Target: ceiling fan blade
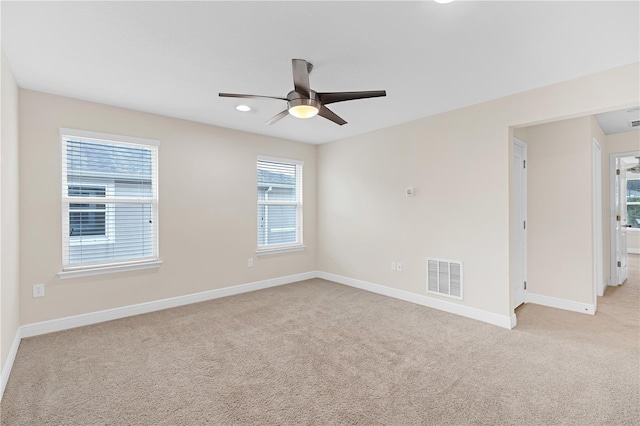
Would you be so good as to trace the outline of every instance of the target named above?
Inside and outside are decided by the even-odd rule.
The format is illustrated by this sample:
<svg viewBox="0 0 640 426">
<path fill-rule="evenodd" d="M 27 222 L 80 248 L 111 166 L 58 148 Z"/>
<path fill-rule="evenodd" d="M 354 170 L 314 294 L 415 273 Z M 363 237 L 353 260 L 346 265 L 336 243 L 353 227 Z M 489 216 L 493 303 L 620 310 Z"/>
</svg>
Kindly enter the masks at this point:
<svg viewBox="0 0 640 426">
<path fill-rule="evenodd" d="M 347 124 L 347 122 L 332 111 L 324 106 L 322 106 L 317 114 L 341 126 L 345 124 Z"/>
<path fill-rule="evenodd" d="M 284 110 L 273 117 L 266 122 L 265 121 L 265 125 L 271 125 L 278 121 L 284 117 L 289 114 L 288 110 Z"/>
<path fill-rule="evenodd" d="M 292 64 L 294 84 L 295 91 L 303 95 L 307 98 L 311 97 L 310 96 L 310 92 L 309 75 L 307 61 L 300 59 L 292 59 Z"/>
<path fill-rule="evenodd" d="M 322 104 L 328 104 L 338 102 L 361 99 L 368 98 L 378 97 L 382 97 L 386 96 L 386 90 L 379 90 L 377 91 L 368 91 L 346 92 L 332 92 L 318 93 L 316 94 L 318 98 Z"/>
<path fill-rule="evenodd" d="M 274 99 L 279 100 L 288 101 L 288 99 L 279 97 L 266 96 L 258 95 L 240 94 L 228 93 L 219 93 L 220 98 L 221 97 L 243 98 L 251 98 L 260 99 L 264 98 L 269 99 Z"/>
</svg>

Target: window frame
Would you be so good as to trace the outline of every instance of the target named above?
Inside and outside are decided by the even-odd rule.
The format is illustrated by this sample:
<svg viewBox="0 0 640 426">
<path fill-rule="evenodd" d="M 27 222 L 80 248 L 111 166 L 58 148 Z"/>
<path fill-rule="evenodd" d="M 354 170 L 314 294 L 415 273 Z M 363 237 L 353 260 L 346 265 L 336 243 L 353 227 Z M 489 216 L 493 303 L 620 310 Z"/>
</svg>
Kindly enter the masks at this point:
<svg viewBox="0 0 640 426">
<path fill-rule="evenodd" d="M 256 161 L 256 198 L 257 202 L 256 215 L 256 240 L 257 248 L 256 253 L 259 257 L 261 255 L 299 251 L 305 249 L 303 235 L 304 226 L 303 225 L 303 181 L 304 161 L 300 160 L 259 155 Z M 260 245 L 260 231 L 258 227 L 258 219 L 257 215 L 258 209 L 261 205 L 266 206 L 296 206 L 296 238 L 294 243 L 287 243 Z M 295 166 L 296 174 L 296 182 L 295 187 L 296 201 L 269 201 L 259 200 L 258 191 L 259 186 L 257 170 L 258 162 L 268 162 L 290 166 Z"/>
<path fill-rule="evenodd" d="M 62 264 L 61 270 L 58 274 L 61 279 L 81 277 L 142 269 L 155 268 L 161 266 L 159 240 L 159 193 L 158 188 L 159 174 L 158 170 L 159 162 L 158 152 L 160 143 L 156 140 L 73 129 L 60 128 L 61 160 L 62 192 L 61 196 L 62 208 L 61 232 L 62 236 Z M 107 183 L 79 183 L 67 181 L 68 171 L 66 167 L 67 155 L 67 144 L 68 140 L 79 140 L 96 143 L 147 148 L 151 150 L 152 156 L 152 193 L 151 198 L 115 197 L 115 180 Z M 69 264 L 69 254 L 71 246 L 106 244 L 115 244 L 115 205 L 119 203 L 141 203 L 150 205 L 152 214 L 152 237 L 154 241 L 151 256 L 118 260 L 106 260 L 73 264 Z M 69 186 L 105 186 L 105 197 L 106 235 L 93 238 L 73 238 L 69 233 L 71 204 L 80 203 L 87 200 L 80 197 L 72 197 L 68 195 Z"/>
</svg>

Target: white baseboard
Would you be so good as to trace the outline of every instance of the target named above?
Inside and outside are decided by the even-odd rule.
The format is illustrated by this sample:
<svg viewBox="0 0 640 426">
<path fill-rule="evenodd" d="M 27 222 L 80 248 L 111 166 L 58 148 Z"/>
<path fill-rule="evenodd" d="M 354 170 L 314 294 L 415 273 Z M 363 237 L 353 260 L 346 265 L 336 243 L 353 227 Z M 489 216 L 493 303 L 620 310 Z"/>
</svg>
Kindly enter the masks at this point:
<svg viewBox="0 0 640 426">
<path fill-rule="evenodd" d="M 594 315 L 595 313 L 595 306 L 592 304 L 587 304 L 579 302 L 547 296 L 526 292 L 526 302 L 565 310 L 572 311 Z"/>
<path fill-rule="evenodd" d="M 512 329 L 516 324 L 515 314 L 505 316 L 426 296 L 325 272 L 311 271 L 304 273 L 292 275 L 192 294 L 105 310 L 23 325 L 20 329 L 22 338 L 30 337 L 132 316 L 234 295 L 292 283 L 314 278 L 320 278 L 398 299 L 478 320 L 505 328 Z"/>
<path fill-rule="evenodd" d="M 318 277 L 324 279 L 364 290 L 424 306 L 488 323 L 494 325 L 509 329 L 515 326 L 515 315 L 507 316 L 500 315 L 486 311 L 418 294 L 367 282 L 334 274 L 320 271 Z"/>
<path fill-rule="evenodd" d="M 2 368 L 0 375 L 0 400 L 1 400 L 5 390 L 17 353 L 21 339 L 21 328 L 18 328 L 15 335 L 11 346 L 6 360 Z"/>
<path fill-rule="evenodd" d="M 224 288 L 149 302 L 72 316 L 24 325 L 21 328 L 21 337 L 25 338 L 74 328 L 122 318 L 166 309 L 214 299 L 253 291 L 309 279 L 317 277 L 317 272 L 310 272 L 292 275 Z"/>
<path fill-rule="evenodd" d="M 640 254 L 640 248 L 627 248 L 627 252 L 630 254 Z"/>
</svg>

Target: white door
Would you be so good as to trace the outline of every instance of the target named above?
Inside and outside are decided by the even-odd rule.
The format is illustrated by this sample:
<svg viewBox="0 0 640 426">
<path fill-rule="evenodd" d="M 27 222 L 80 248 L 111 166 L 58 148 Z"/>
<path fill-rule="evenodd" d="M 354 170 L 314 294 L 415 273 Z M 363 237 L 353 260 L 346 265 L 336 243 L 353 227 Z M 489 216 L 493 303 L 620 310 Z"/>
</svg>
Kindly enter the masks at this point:
<svg viewBox="0 0 640 426">
<path fill-rule="evenodd" d="M 628 260 L 627 249 L 627 230 L 626 215 L 627 211 L 626 200 L 626 170 L 621 158 L 616 158 L 615 193 L 615 216 L 616 250 L 617 285 L 623 284 L 628 277 L 628 269 L 627 264 Z"/>
<path fill-rule="evenodd" d="M 514 138 L 513 149 L 513 174 L 512 178 L 513 186 L 513 190 L 512 199 L 514 216 L 513 221 L 514 261 L 513 282 L 514 308 L 525 302 L 527 271 L 527 240 L 526 223 L 527 201 L 527 178 L 526 171 L 527 149 L 526 144 Z"/>
</svg>

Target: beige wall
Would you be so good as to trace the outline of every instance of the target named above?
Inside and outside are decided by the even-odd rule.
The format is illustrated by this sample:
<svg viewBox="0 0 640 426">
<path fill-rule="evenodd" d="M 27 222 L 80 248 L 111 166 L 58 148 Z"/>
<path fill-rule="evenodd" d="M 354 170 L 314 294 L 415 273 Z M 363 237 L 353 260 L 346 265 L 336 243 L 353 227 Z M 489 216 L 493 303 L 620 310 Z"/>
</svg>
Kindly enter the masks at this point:
<svg viewBox="0 0 640 426">
<path fill-rule="evenodd" d="M 425 257 L 430 256 L 464 261 L 465 285 L 463 301 L 445 300 L 507 316 L 512 312 L 510 300 L 510 180 L 512 128 L 575 117 L 637 104 L 639 100 L 638 64 L 624 67 L 554 85 L 320 146 L 318 150 L 318 266 L 320 270 L 427 296 L 425 289 Z M 389 265 L 393 259 L 404 262 L 404 272 L 392 272 Z M 416 187 L 416 197 L 406 198 L 403 191 L 408 185 Z M 572 300 L 592 302 L 585 294 L 569 295 Z"/>
<path fill-rule="evenodd" d="M 527 143 L 528 136 L 527 127 L 523 127 L 525 128 L 518 128 L 513 130 L 514 136 L 516 138 L 523 142 Z"/>
<path fill-rule="evenodd" d="M 593 304 L 593 254 L 592 159 L 591 116 L 534 126 L 527 128 L 528 168 L 528 293 Z"/>
<path fill-rule="evenodd" d="M 0 368 L 4 367 L 10 348 L 20 324 L 19 277 L 19 237 L 18 233 L 19 223 L 18 150 L 18 88 L 10 67 L 3 50 L 1 56 L 1 108 L 0 171 L 0 344 Z"/>
<path fill-rule="evenodd" d="M 635 151 L 640 151 L 640 131 L 622 133 L 607 135 L 603 150 L 603 196 L 605 213 L 602 219 L 606 221 L 604 228 L 604 253 L 607 275 L 604 277 L 610 277 L 610 242 L 610 221 L 612 216 L 610 213 L 610 154 L 623 153 Z M 631 230 L 628 234 L 628 247 L 635 248 L 640 248 L 640 233 Z"/>
<path fill-rule="evenodd" d="M 316 146 L 262 136 L 26 90 L 20 90 L 21 288 L 21 319 L 23 324 L 134 304 L 316 270 Z M 57 275 L 61 268 L 61 145 L 59 135 L 59 127 L 71 128 L 159 140 L 159 183 L 160 257 L 164 264 L 158 269 L 62 280 Z M 259 154 L 304 160 L 304 240 L 306 251 L 256 257 L 256 158 Z M 45 283 L 46 296 L 38 299 L 31 298 L 32 284 Z M 255 257 L 255 266 L 248 269 L 246 260 Z"/>
<path fill-rule="evenodd" d="M 627 234 L 627 243 L 628 251 L 631 253 L 636 253 L 636 254 L 640 253 L 640 232 L 634 231 L 629 231 Z"/>
<path fill-rule="evenodd" d="M 606 286 L 608 282 L 609 270 L 609 262 L 605 252 L 605 245 L 607 244 L 604 239 L 605 234 L 604 233 L 607 226 L 607 218 L 604 207 L 607 203 L 604 194 L 604 187 L 606 184 L 603 179 L 605 175 L 604 169 L 601 169 L 601 175 L 596 178 L 600 179 L 601 191 L 601 205 L 597 207 L 601 210 L 601 229 L 602 237 L 601 258 L 599 261 L 601 265 L 600 269 L 601 273 L 601 277 L 598 281 L 604 286 Z M 606 142 L 606 137 L 594 115 L 590 117 L 591 133 L 591 141 L 595 139 L 600 147 L 601 160 L 605 157 L 604 146 Z M 592 156 L 592 166 L 593 168 L 594 160 Z M 591 150 L 593 157 L 593 146 Z M 592 202 L 596 202 L 595 201 L 592 197 Z M 597 220 L 594 216 L 593 221 Z M 594 179 L 593 174 L 591 179 Z M 595 262 L 595 257 L 593 261 Z"/>
</svg>

